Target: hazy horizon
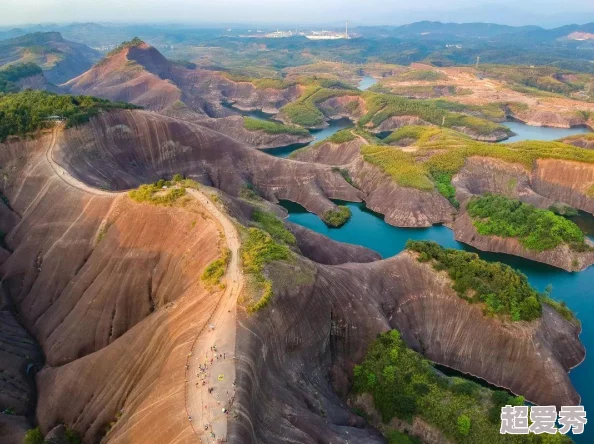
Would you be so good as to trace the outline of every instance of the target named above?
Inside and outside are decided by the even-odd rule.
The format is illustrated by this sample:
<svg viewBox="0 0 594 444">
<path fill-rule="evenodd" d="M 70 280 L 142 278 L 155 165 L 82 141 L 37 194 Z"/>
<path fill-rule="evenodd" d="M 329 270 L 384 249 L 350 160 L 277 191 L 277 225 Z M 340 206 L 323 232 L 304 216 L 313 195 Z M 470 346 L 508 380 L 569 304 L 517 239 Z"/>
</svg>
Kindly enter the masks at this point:
<svg viewBox="0 0 594 444">
<path fill-rule="evenodd" d="M 445 5 L 439 0 L 403 0 L 397 5 L 386 4 L 383 0 L 369 0 L 365 3 L 350 4 L 344 0 L 290 0 L 281 2 L 270 0 L 255 0 L 249 3 L 242 0 L 227 0 L 214 4 L 201 0 L 170 0 L 166 3 L 159 0 L 106 0 L 99 2 L 92 0 L 2 0 L 0 7 L 0 26 L 22 26 L 38 24 L 60 24 L 94 22 L 105 22 L 121 24 L 155 24 L 178 23 L 194 26 L 221 25 L 233 24 L 238 25 L 328 25 L 348 20 L 356 25 L 399 25 L 425 20 L 461 23 L 482 22 L 512 25 L 535 25 L 547 27 L 594 22 L 594 2 L 586 6 L 582 0 L 568 0 L 562 3 L 552 0 L 526 0 L 520 4 L 509 0 L 495 3 L 490 0 L 453 0 Z"/>
</svg>

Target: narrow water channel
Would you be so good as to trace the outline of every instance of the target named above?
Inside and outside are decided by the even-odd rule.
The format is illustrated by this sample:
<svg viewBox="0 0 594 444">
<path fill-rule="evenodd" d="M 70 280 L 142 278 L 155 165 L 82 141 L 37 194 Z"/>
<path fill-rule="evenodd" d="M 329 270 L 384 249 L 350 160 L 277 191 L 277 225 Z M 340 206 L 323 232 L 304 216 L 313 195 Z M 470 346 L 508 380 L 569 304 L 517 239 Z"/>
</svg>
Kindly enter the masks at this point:
<svg viewBox="0 0 594 444">
<path fill-rule="evenodd" d="M 502 124 L 509 128 L 516 134 L 503 142 L 505 143 L 529 140 L 534 140 L 551 141 L 571 136 L 590 132 L 588 128 L 583 127 L 569 128 L 560 128 L 542 127 L 530 126 L 520 122 L 513 122 L 509 121 Z"/>
<path fill-rule="evenodd" d="M 582 322 L 583 330 L 581 338 L 587 350 L 594 350 L 594 266 L 579 273 L 569 273 L 550 266 L 534 262 L 515 256 L 493 253 L 481 252 L 469 246 L 456 241 L 453 232 L 445 226 L 435 226 L 428 228 L 399 228 L 387 224 L 382 216 L 366 208 L 364 203 L 338 202 L 351 208 L 352 219 L 339 229 L 327 227 L 315 214 L 309 213 L 298 204 L 284 201 L 280 203 L 289 211 L 288 220 L 322 234 L 334 240 L 363 246 L 376 251 L 386 258 L 402 252 L 408 239 L 434 241 L 447 248 L 454 248 L 478 253 L 482 259 L 503 262 L 524 273 L 533 287 L 542 292 L 551 284 L 553 289 L 552 297 L 566 302 Z M 594 372 L 594 359 L 587 358 L 584 362 L 570 373 L 571 380 L 582 397 L 582 403 L 586 409 L 594 409 L 594 386 L 591 382 L 591 376 Z M 585 213 L 581 213 L 576 217 L 572 218 L 586 233 L 594 241 L 594 217 Z M 584 435 L 574 437 L 575 441 L 581 443 L 594 442 L 594 429 L 586 426 Z"/>
</svg>

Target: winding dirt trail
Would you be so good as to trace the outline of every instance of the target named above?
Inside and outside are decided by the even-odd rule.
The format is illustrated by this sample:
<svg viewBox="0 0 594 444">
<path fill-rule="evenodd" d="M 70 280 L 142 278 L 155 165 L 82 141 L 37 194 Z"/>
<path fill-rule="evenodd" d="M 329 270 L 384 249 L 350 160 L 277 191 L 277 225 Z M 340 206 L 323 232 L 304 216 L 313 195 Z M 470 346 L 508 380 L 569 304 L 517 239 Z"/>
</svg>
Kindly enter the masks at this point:
<svg viewBox="0 0 594 444">
<path fill-rule="evenodd" d="M 69 185 L 82 191 L 91 194 L 105 196 L 112 196 L 125 193 L 125 191 L 117 192 L 113 192 L 97 189 L 87 185 L 81 181 L 71 176 L 69 172 L 56 163 L 53 158 L 53 152 L 55 147 L 58 142 L 58 137 L 64 129 L 64 124 L 57 124 L 53 130 L 51 139 L 45 154 L 47 160 L 57 177 Z"/>
<path fill-rule="evenodd" d="M 198 332 L 187 361 L 185 387 L 186 397 L 186 409 L 193 429 L 201 443 L 217 443 L 226 441 L 227 433 L 228 413 L 234 397 L 235 367 L 234 357 L 235 351 L 237 298 L 243 287 L 243 275 L 239 262 L 240 239 L 237 230 L 229 218 L 213 204 L 205 194 L 198 190 L 186 189 L 187 193 L 198 201 L 222 227 L 227 246 L 231 252 L 231 257 L 224 280 L 226 286 L 215 310 L 210 317 L 202 331 Z M 113 197 L 127 193 L 125 190 L 114 192 L 96 189 L 75 178 L 53 159 L 53 152 L 59 141 L 59 136 L 63 129 L 63 125 L 56 125 L 45 153 L 46 159 L 58 178 L 70 186 L 89 194 Z"/>
<path fill-rule="evenodd" d="M 222 212 L 200 191 L 187 189 L 188 193 L 199 201 L 222 226 L 227 245 L 231 252 L 231 257 L 225 277 L 226 288 L 215 310 L 208 321 L 203 331 L 199 333 L 191 351 L 186 372 L 186 407 L 194 430 L 202 443 L 210 443 L 225 442 L 227 437 L 228 412 L 234 398 L 235 364 L 234 359 L 236 336 L 236 301 L 243 287 L 243 276 L 240 268 L 239 257 L 240 242 L 238 232 L 229 218 Z"/>
</svg>

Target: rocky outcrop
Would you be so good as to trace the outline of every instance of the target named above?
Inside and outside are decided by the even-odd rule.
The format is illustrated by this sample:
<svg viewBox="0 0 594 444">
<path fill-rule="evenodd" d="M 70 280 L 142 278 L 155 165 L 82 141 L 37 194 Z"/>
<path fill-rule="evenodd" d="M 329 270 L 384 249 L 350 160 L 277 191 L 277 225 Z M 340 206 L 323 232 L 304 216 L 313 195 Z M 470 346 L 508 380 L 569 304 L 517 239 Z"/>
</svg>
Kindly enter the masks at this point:
<svg viewBox="0 0 594 444">
<path fill-rule="evenodd" d="M 202 119 L 197 121 L 198 124 L 205 126 L 230 137 L 237 141 L 258 149 L 265 149 L 281 147 L 285 146 L 306 144 L 314 140 L 312 135 L 304 136 L 287 133 L 277 134 L 273 134 L 260 130 L 255 131 L 247 130 L 244 126 L 244 122 L 243 117 L 237 116 L 230 117 L 215 119 Z"/>
<path fill-rule="evenodd" d="M 11 415 L 0 413 L 0 441 L 4 444 L 23 444 L 25 435 L 27 431 L 31 426 L 29 420 L 23 416 Z"/>
<path fill-rule="evenodd" d="M 566 321 L 552 309 L 544 307 L 542 318 L 533 322 L 506 323 L 484 316 L 480 307 L 462 300 L 452 289 L 450 279 L 427 264 L 420 264 L 412 254 L 406 252 L 390 259 L 366 264 L 349 264 L 334 266 L 316 265 L 314 281 L 299 286 L 282 284 L 284 269 L 270 275 L 275 283 L 275 295 L 268 310 L 239 320 L 237 351 L 238 358 L 237 378 L 239 389 L 236 396 L 238 416 L 232 421 L 231 438 L 239 442 L 294 442 L 313 443 L 321 441 L 375 443 L 384 441 L 350 412 L 339 395 L 346 394 L 353 365 L 364 358 L 368 346 L 378 333 L 397 327 L 408 345 L 434 361 L 473 375 L 526 396 L 528 400 L 544 405 L 580 402 L 566 372 L 583 360 L 584 350 L 578 339 L 579 328 Z"/>
<path fill-rule="evenodd" d="M 12 253 L 0 268 L 4 289 L 19 311 L 19 321 L 32 333 L 46 356 L 47 366 L 35 376 L 39 393 L 36 417 L 44 434 L 63 422 L 81 434 L 86 442 L 113 442 L 185 442 L 195 439 L 185 407 L 185 366 L 193 341 L 201 335 L 222 294 L 202 287 L 200 273 L 219 253 L 219 227 L 198 204 L 163 207 L 134 203 L 127 195 L 110 192 L 179 172 L 233 193 L 249 182 L 269 198 L 286 198 L 312 206 L 322 206 L 329 196 L 360 197 L 332 167 L 275 159 L 203 127 L 146 112 L 124 112 L 101 114 L 88 125 L 65 131 L 58 139 L 52 153 L 53 137 L 3 144 L 0 155 L 4 173 L 1 188 L 18 220 L 2 219 L 12 227 L 5 239 Z M 584 350 L 578 338 L 579 329 L 545 306 L 543 317 L 535 322 L 506 324 L 483 315 L 481 309 L 457 297 L 448 278 L 406 252 L 387 260 L 326 266 L 297 255 L 287 263 L 277 263 L 265 271 L 273 283 L 274 296 L 268 306 L 252 315 L 240 311 L 237 322 L 235 415 L 230 415 L 230 442 L 379 443 L 385 439 L 350 410 L 345 402 L 352 365 L 361 361 L 376 334 L 397 327 L 408 344 L 432 360 L 508 388 L 540 404 L 576 404 L 580 401 L 566 373 L 583 359 Z M 370 251 L 322 240 L 307 231 L 297 235 L 304 251 L 321 262 L 336 263 L 338 257 L 360 261 L 376 257 Z M 71 185 L 74 179 L 97 188 L 92 190 Z M 238 202 L 233 211 L 244 211 Z"/>
<path fill-rule="evenodd" d="M 456 211 L 444 197 L 436 191 L 426 191 L 400 186 L 384 173 L 379 168 L 364 161 L 360 153 L 360 147 L 366 144 L 360 137 L 352 141 L 341 144 L 336 144 L 327 142 L 307 148 L 296 153 L 294 158 L 298 160 L 334 165 L 347 172 L 355 185 L 363 192 L 362 198 L 368 208 L 378 213 L 385 215 L 385 221 L 390 224 L 401 227 L 428 227 L 435 224 L 451 222 Z"/>
<path fill-rule="evenodd" d="M 224 117 L 234 114 L 231 110 L 223 106 L 222 102 L 233 103 L 238 109 L 249 110 L 261 110 L 275 114 L 284 105 L 296 99 L 300 93 L 299 87 L 295 86 L 280 90 L 269 88 L 257 88 L 249 82 L 235 82 L 216 72 L 198 69 L 190 69 L 169 61 L 153 47 L 143 42 L 137 45 L 126 47 L 117 53 L 109 56 L 86 72 L 62 86 L 69 92 L 98 96 L 112 100 L 122 100 L 139 105 L 147 109 L 172 116 L 191 120 L 200 117 Z"/>
<path fill-rule="evenodd" d="M 562 202 L 589 213 L 594 214 L 594 198 L 588 194 L 588 189 L 594 185 L 594 164 L 550 159 L 538 159 L 531 173 L 531 187 L 537 193 L 555 201 Z"/>
<path fill-rule="evenodd" d="M 326 117 L 334 120 L 344 118 L 348 118 L 353 121 L 355 121 L 366 113 L 366 105 L 365 101 L 362 97 L 355 95 L 347 95 L 343 96 L 333 97 L 318 104 L 319 109 L 323 112 Z"/>
<path fill-rule="evenodd" d="M 43 68 L 45 76 L 52 84 L 61 84 L 79 75 L 89 69 L 100 57 L 100 53 L 83 44 L 65 40 L 59 32 L 35 32 L 11 39 L 2 41 L 2 49 L 0 53 L 0 66 L 13 63 L 32 62 Z"/>
<path fill-rule="evenodd" d="M 47 80 L 43 73 L 36 75 L 27 77 L 19 80 L 17 84 L 21 90 L 31 89 L 36 90 L 43 90 L 55 93 L 63 93 L 62 89 Z"/>
<path fill-rule="evenodd" d="M 521 122 L 527 125 L 541 127 L 568 128 L 584 126 L 592 126 L 592 122 L 584 114 L 573 111 L 567 111 L 563 112 L 550 110 L 539 108 L 527 108 L 513 111 L 508 110 L 508 116 L 513 119 Z"/>
<path fill-rule="evenodd" d="M 483 194 L 488 192 L 500 194 L 515 198 L 542 208 L 547 208 L 556 203 L 563 203 L 584 211 L 594 214 L 594 199 L 588 195 L 588 188 L 594 184 L 594 164 L 585 163 L 555 159 L 540 159 L 535 162 L 534 166 L 530 171 L 518 164 L 511 164 L 497 159 L 473 157 L 467 159 L 463 168 L 454 178 L 453 182 L 461 199 L 474 195 Z"/>
<path fill-rule="evenodd" d="M 326 211 L 337 207 L 329 199 L 360 201 L 362 193 L 347 183 L 340 173 L 327 166 L 311 164 L 273 157 L 251 148 L 206 127 L 165 117 L 158 114 L 140 111 L 105 113 L 92 120 L 91 124 L 65 132 L 54 152 L 54 158 L 68 169 L 73 176 L 85 183 L 96 188 L 112 190 L 125 190 L 163 178 L 168 178 L 177 173 L 193 178 L 201 183 L 218 188 L 235 197 L 249 184 L 263 197 L 273 202 L 280 200 L 290 200 L 300 204 L 310 211 L 321 216 Z"/>
<path fill-rule="evenodd" d="M 594 138 L 590 132 L 586 134 L 573 136 L 562 140 L 562 142 L 568 144 L 581 148 L 587 149 L 594 150 Z"/>
<path fill-rule="evenodd" d="M 388 118 L 381 123 L 375 127 L 369 128 L 370 131 L 376 134 L 388 132 L 392 132 L 395 130 L 404 126 L 415 125 L 430 125 L 429 123 L 416 116 L 393 116 Z"/>
<path fill-rule="evenodd" d="M 455 130 L 465 134 L 471 137 L 472 139 L 484 142 L 491 142 L 493 143 L 502 141 L 508 139 L 510 136 L 510 131 L 504 130 L 496 130 L 489 134 L 483 134 L 476 131 L 471 128 L 463 127 L 451 127 Z"/>
<path fill-rule="evenodd" d="M 2 189 L 21 220 L 7 235 L 6 242 L 13 252 L 0 269 L 4 288 L 19 311 L 19 319 L 41 345 L 48 365 L 35 377 L 39 394 L 36 417 L 44 434 L 63 421 L 83 436 L 86 442 L 97 442 L 111 426 L 105 442 L 171 442 L 193 440 L 193 433 L 184 408 L 185 362 L 193 340 L 201 333 L 221 293 L 208 291 L 200 282 L 201 270 L 219 255 L 219 229 L 199 206 L 187 205 L 183 208 L 170 208 L 134 203 L 124 194 L 88 193 L 67 184 L 51 168 L 45 153 L 47 138 L 35 141 L 1 146 L 0 157 L 6 172 Z M 20 357 L 0 361 L 5 371 L 8 362 L 18 365 Z M 25 353 L 24 339 L 14 346 Z"/>
<path fill-rule="evenodd" d="M 325 142 L 323 141 L 318 144 L 305 148 L 296 152 L 291 157 L 297 160 L 307 162 L 338 166 L 349 164 L 360 156 L 360 148 L 367 143 L 361 138 L 357 138 L 349 142 L 339 144 L 331 142 Z"/>
<path fill-rule="evenodd" d="M 363 198 L 368 208 L 378 213 L 385 215 L 385 222 L 400 227 L 428 227 L 435 224 L 447 223 L 453 220 L 453 216 L 456 211 L 447 199 L 436 191 L 425 191 L 414 188 L 404 187 L 397 184 L 377 167 L 366 162 L 360 157 L 347 167 L 354 182 L 365 194 Z"/>
<path fill-rule="evenodd" d="M 567 244 L 563 244 L 553 249 L 540 252 L 527 249 L 521 244 L 517 238 L 507 238 L 495 236 L 487 236 L 479 234 L 473 224 L 472 219 L 465 211 L 457 216 L 455 221 L 452 225 L 456 240 L 472 246 L 482 251 L 510 254 L 546 264 L 569 271 L 580 271 L 594 264 L 594 251 L 582 252 L 573 251 Z"/>
<path fill-rule="evenodd" d="M 320 234 L 299 225 L 288 222 L 285 222 L 286 227 L 295 235 L 297 242 L 297 246 L 302 254 L 306 257 L 315 262 L 328 265 L 337 265 L 347 263 L 363 263 L 376 261 L 381 259 L 381 255 L 374 251 L 361 246 L 334 241 Z"/>
<path fill-rule="evenodd" d="M 69 93 L 90 95 L 104 98 L 114 101 L 124 101 L 135 104 L 154 111 L 164 111 L 181 101 L 182 93 L 180 88 L 167 79 L 171 70 L 171 64 L 155 49 L 146 45 L 135 47 L 128 47 L 115 54 L 110 56 L 103 60 L 86 72 L 62 85 L 63 89 Z"/>
</svg>

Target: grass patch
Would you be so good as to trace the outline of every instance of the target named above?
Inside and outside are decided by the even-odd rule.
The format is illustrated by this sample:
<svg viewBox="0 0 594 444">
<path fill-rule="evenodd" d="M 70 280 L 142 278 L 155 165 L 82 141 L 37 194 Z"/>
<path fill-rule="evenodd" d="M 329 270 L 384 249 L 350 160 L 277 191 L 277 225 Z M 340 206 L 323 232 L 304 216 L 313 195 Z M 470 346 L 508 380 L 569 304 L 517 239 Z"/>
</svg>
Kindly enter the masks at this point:
<svg viewBox="0 0 594 444">
<path fill-rule="evenodd" d="M 382 141 L 387 144 L 397 143 L 403 140 L 409 140 L 418 141 L 421 137 L 427 133 L 427 126 L 422 126 L 410 125 L 399 128 L 391 133 L 391 134 Z"/>
<path fill-rule="evenodd" d="M 214 286 L 219 284 L 221 279 L 225 275 L 227 267 L 231 258 L 231 251 L 227 248 L 223 248 L 221 257 L 212 262 L 207 266 L 205 270 L 201 276 L 201 280 L 210 286 Z"/>
<path fill-rule="evenodd" d="M 272 236 L 273 239 L 277 241 L 282 242 L 288 245 L 296 245 L 296 240 L 293 234 L 286 229 L 282 221 L 272 213 L 258 209 L 255 209 L 252 213 L 251 219 L 255 222 L 265 231 Z"/>
<path fill-rule="evenodd" d="M 500 408 L 505 405 L 524 405 L 524 398 L 512 396 L 503 391 L 495 391 L 481 386 L 476 383 L 459 378 L 443 376 L 435 371 L 430 362 L 406 346 L 398 331 L 393 330 L 380 335 L 370 346 L 363 363 L 354 367 L 354 393 L 371 393 L 375 407 L 379 412 L 385 425 L 392 419 L 397 418 L 411 423 L 414 417 L 418 416 L 441 431 L 452 442 L 463 444 L 500 444 L 513 442 L 532 443 L 572 443 L 571 439 L 564 435 L 554 435 L 543 439 L 543 435 L 523 435 L 517 440 L 507 435 L 500 435 Z M 387 426 L 388 443 L 418 443 L 416 439 L 393 430 Z"/>
<path fill-rule="evenodd" d="M 546 304 L 554 309 L 565 319 L 577 325 L 581 324 L 573 312 L 569 309 L 564 301 L 557 301 L 551 298 L 545 294 L 541 298 L 541 303 Z"/>
<path fill-rule="evenodd" d="M 435 270 L 447 272 L 453 282 L 453 288 L 460 297 L 472 303 L 480 303 L 484 305 L 484 314 L 491 316 L 502 316 L 513 321 L 529 321 L 539 318 L 542 312 L 540 296 L 529 284 L 526 276 L 518 272 L 505 264 L 480 260 L 477 254 L 451 249 L 445 249 L 433 242 L 423 241 L 408 241 L 406 249 L 419 253 L 418 262 L 430 262 Z"/>
<path fill-rule="evenodd" d="M 331 227 L 336 228 L 343 226 L 350 219 L 351 215 L 351 210 L 346 206 L 338 206 L 336 210 L 328 210 L 323 214 L 322 219 L 327 225 Z"/>
<path fill-rule="evenodd" d="M 361 147 L 361 153 L 365 161 L 377 166 L 394 180 L 398 184 L 405 187 L 417 188 L 421 190 L 430 191 L 434 189 L 433 182 L 429 179 L 427 170 L 423 165 L 415 162 L 415 158 L 413 154 L 404 152 L 396 148 L 383 146 L 375 146 L 370 145 Z"/>
<path fill-rule="evenodd" d="M 467 207 L 468 213 L 474 220 L 474 226 L 481 235 L 517 238 L 522 245 L 527 249 L 540 252 L 558 247 L 559 245 L 566 244 L 576 251 L 584 251 L 589 248 L 586 244 L 584 234 L 576 224 L 565 218 L 556 214 L 552 211 L 540 209 L 528 204 L 504 196 L 487 194 L 483 196 L 471 199 Z"/>
<path fill-rule="evenodd" d="M 435 81 L 446 80 L 447 76 L 444 74 L 436 71 L 430 70 L 411 70 L 409 71 L 403 72 L 395 76 L 394 78 L 399 81 Z"/>
<path fill-rule="evenodd" d="M 356 139 L 357 137 L 352 133 L 351 129 L 344 129 L 335 133 L 331 136 L 322 142 L 329 142 L 337 144 L 347 143 Z"/>
<path fill-rule="evenodd" d="M 244 117 L 244 128 L 250 131 L 262 131 L 269 134 L 287 134 L 306 137 L 310 136 L 310 132 L 303 128 L 295 126 L 286 125 L 279 123 L 270 121 L 266 121 L 252 118 Z"/>
<path fill-rule="evenodd" d="M 290 250 L 286 245 L 276 242 L 270 234 L 258 228 L 252 227 L 245 231 L 245 238 L 242 244 L 241 251 L 242 265 L 245 273 L 250 275 L 253 279 L 260 294 L 257 300 L 248 306 L 247 310 L 251 313 L 259 310 L 267 306 L 273 296 L 272 282 L 263 275 L 265 265 L 274 261 L 283 260 L 287 260 L 290 256 Z"/>
<path fill-rule="evenodd" d="M 361 147 L 364 160 L 379 167 L 398 184 L 423 190 L 432 190 L 440 181 L 440 174 L 446 173 L 450 175 L 456 174 L 464 165 L 466 158 L 473 156 L 496 158 L 509 163 L 519 164 L 529 170 L 533 168 L 535 162 L 540 159 L 559 159 L 594 164 L 594 150 L 587 150 L 559 142 L 527 141 L 505 144 L 493 144 L 475 141 L 463 134 L 453 130 L 434 127 L 411 126 L 398 129 L 389 136 L 384 141 L 397 143 L 406 139 L 414 140 L 414 146 L 418 149 L 413 153 L 406 153 L 394 147 L 373 145 Z M 594 197 L 594 183 L 585 191 L 590 197 Z M 439 189 L 447 197 L 452 193 Z"/>
</svg>

